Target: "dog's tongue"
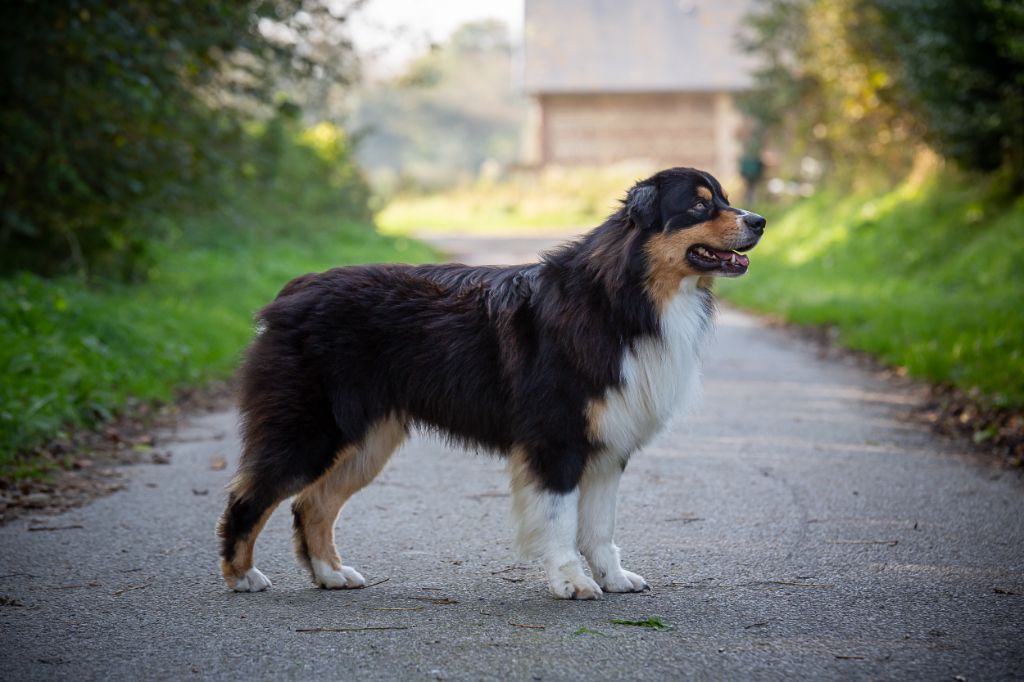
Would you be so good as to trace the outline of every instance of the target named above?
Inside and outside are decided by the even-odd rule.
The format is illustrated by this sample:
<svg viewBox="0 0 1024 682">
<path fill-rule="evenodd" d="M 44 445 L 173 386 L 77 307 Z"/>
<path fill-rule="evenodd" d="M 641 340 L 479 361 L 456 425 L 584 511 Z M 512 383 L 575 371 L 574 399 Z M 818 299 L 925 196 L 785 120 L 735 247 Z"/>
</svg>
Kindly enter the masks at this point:
<svg viewBox="0 0 1024 682">
<path fill-rule="evenodd" d="M 745 255 L 739 254 L 732 251 L 727 251 L 713 250 L 716 255 L 720 260 L 728 262 L 733 261 L 737 264 L 745 267 L 749 266 L 749 258 Z"/>
</svg>

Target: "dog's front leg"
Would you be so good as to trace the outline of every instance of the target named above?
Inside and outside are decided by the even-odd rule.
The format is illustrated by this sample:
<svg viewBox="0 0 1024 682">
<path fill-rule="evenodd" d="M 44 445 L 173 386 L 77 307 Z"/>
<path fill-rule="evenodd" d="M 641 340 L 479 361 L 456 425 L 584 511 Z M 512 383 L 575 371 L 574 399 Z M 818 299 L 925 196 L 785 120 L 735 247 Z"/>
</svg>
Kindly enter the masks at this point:
<svg viewBox="0 0 1024 682">
<path fill-rule="evenodd" d="M 580 487 L 578 545 L 590 566 L 592 575 L 605 592 L 638 592 L 650 588 L 641 576 L 623 569 L 620 562 L 619 548 L 613 542 L 616 513 L 616 502 L 619 483 L 623 469 L 622 459 L 611 457 L 599 457 L 591 462 L 583 476 Z"/>
<path fill-rule="evenodd" d="M 517 540 L 521 552 L 528 558 L 539 558 L 542 562 L 548 578 L 550 591 L 556 598 L 589 600 L 601 598 L 602 591 L 596 582 L 586 575 L 576 545 L 580 493 L 578 487 L 566 493 L 552 491 L 544 488 L 525 462 L 512 459 L 512 485 L 513 511 L 517 524 Z"/>
</svg>

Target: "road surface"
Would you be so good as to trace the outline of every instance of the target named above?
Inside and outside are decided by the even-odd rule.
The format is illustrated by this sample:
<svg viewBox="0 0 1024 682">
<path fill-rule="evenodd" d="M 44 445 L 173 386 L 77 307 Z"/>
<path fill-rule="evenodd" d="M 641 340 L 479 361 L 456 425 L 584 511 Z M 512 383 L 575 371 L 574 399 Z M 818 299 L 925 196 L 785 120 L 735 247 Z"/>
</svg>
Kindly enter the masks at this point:
<svg viewBox="0 0 1024 682">
<path fill-rule="evenodd" d="M 706 362 L 703 406 L 633 458 L 623 480 L 618 535 L 626 568 L 644 575 L 654 590 L 643 594 L 608 595 L 600 602 L 565 602 L 550 598 L 539 566 L 515 561 L 506 478 L 498 460 L 451 450 L 427 437 L 413 437 L 374 484 L 353 499 L 343 513 L 338 533 L 342 555 L 373 585 L 360 591 L 315 590 L 293 559 L 287 506 L 275 513 L 257 545 L 257 564 L 275 583 L 265 594 L 228 592 L 218 574 L 214 528 L 238 450 L 234 411 L 193 418 L 177 433 L 170 464 L 128 467 L 128 489 L 57 517 L 19 521 L 0 529 L 0 679 L 309 679 L 378 680 L 767 679 L 1022 679 L 1024 673 L 1024 488 L 1016 474 L 987 466 L 906 418 L 919 396 L 853 365 L 820 359 L 814 347 L 745 315 L 726 310 Z M 439 244 L 471 262 L 513 261 L 546 244 L 540 240 L 451 239 Z M 610 622 L 653 618 L 672 628 L 663 630 Z M 30 522 L 61 530 L 28 532 Z M 211 468 L 221 456 L 229 462 L 222 471 Z"/>
</svg>

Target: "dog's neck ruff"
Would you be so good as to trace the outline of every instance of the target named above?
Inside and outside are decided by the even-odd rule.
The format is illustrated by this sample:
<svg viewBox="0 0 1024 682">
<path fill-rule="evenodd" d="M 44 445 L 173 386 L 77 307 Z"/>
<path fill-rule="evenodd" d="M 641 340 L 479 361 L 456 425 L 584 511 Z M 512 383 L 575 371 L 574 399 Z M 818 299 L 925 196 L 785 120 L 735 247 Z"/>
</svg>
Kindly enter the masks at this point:
<svg viewBox="0 0 1024 682">
<path fill-rule="evenodd" d="M 598 425 L 598 435 L 609 451 L 619 456 L 627 456 L 645 444 L 665 426 L 672 417 L 691 407 L 699 395 L 700 354 L 713 320 L 714 309 L 711 292 L 697 285 L 697 277 L 684 278 L 675 295 L 663 308 L 659 318 L 659 333 L 654 336 L 640 338 L 624 353 L 621 370 L 622 385 L 607 391 L 604 397 L 604 409 Z"/>
</svg>

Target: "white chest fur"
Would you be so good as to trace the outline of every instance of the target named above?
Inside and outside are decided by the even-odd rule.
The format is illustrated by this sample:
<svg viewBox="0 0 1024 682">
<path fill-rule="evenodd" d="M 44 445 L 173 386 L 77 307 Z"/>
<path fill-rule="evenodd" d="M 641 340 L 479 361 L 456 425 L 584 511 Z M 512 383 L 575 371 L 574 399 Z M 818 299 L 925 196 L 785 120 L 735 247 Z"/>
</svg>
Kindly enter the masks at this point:
<svg viewBox="0 0 1024 682">
<path fill-rule="evenodd" d="M 697 289 L 695 278 L 683 281 L 677 294 L 665 308 L 661 317 L 661 337 L 642 340 L 624 356 L 621 373 L 623 385 L 607 392 L 596 425 L 599 437 L 609 451 L 627 456 L 643 445 L 661 429 L 671 417 L 691 406 L 700 394 L 700 352 L 711 321 L 705 301 L 705 293 Z"/>
</svg>

